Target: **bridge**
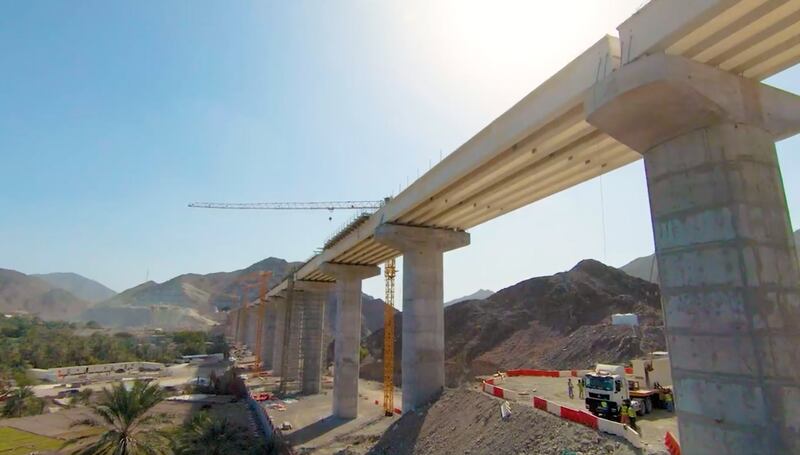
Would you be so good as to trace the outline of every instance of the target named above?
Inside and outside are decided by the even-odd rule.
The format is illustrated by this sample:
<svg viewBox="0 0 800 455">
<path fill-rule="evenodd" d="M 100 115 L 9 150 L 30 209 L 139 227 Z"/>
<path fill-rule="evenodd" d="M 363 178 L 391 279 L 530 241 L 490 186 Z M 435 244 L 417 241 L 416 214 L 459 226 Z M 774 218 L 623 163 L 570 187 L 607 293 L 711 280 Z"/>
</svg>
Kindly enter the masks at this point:
<svg viewBox="0 0 800 455">
<path fill-rule="evenodd" d="M 371 215 L 361 218 L 329 241 L 321 251 L 269 293 L 275 319 L 291 317 L 285 308 L 322 306 L 330 292 L 337 298 L 333 415 L 355 418 L 358 402 L 361 281 L 379 273 L 378 264 L 403 255 L 402 378 L 404 413 L 427 402 L 444 387 L 443 279 L 442 258 L 445 252 L 470 245 L 468 229 L 640 159 L 644 159 L 675 390 L 681 442 L 686 453 L 800 453 L 800 275 L 774 142 L 796 134 L 800 128 L 800 97 L 759 82 L 800 61 L 800 0 L 653 0 L 618 27 L 619 37 L 605 36 Z M 285 334 L 276 326 L 273 342 L 267 343 L 267 362 L 276 368 L 304 356 L 303 385 L 310 391 L 318 390 L 321 337 L 295 334 L 297 351 L 286 354 L 278 341 Z M 321 328 L 319 309 L 312 319 L 300 316 L 293 323 Z"/>
</svg>

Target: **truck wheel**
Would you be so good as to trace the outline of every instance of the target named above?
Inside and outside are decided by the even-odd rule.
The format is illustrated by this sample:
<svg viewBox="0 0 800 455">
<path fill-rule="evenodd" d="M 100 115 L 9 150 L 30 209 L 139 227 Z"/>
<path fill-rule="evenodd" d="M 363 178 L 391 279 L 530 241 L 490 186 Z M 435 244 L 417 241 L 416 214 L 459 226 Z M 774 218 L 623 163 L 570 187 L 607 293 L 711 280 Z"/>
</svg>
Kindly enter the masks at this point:
<svg viewBox="0 0 800 455">
<path fill-rule="evenodd" d="M 644 408 L 645 414 L 649 414 L 652 412 L 653 406 L 652 399 L 648 396 L 645 400 L 644 404 L 645 404 Z"/>
</svg>

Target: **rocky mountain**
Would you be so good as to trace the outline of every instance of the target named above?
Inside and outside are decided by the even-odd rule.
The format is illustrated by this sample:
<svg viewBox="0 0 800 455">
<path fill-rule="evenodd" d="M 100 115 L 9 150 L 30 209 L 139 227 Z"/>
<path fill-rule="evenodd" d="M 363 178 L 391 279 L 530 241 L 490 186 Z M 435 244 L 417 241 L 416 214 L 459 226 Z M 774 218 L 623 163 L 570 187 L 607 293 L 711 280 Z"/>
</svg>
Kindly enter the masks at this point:
<svg viewBox="0 0 800 455">
<path fill-rule="evenodd" d="M 465 301 L 445 308 L 445 354 L 447 382 L 453 386 L 478 374 L 485 374 L 508 368 L 548 368 L 561 369 L 589 367 L 598 362 L 622 362 L 651 351 L 665 349 L 665 344 L 658 286 L 593 260 L 584 260 L 567 272 L 526 280 L 498 292 L 486 299 Z M 380 361 L 383 353 L 383 330 L 378 330 L 363 341 L 369 354 L 363 363 L 362 376 L 378 379 L 382 373 Z M 629 327 L 610 326 L 611 313 L 631 313 L 639 315 L 641 327 L 636 333 Z M 400 378 L 399 368 L 402 339 L 402 317 L 396 315 L 396 328 L 397 382 Z"/>
<path fill-rule="evenodd" d="M 75 320 L 80 313 L 90 306 L 90 303 L 75 296 L 66 290 L 52 286 L 47 281 L 12 270 L 0 269 L 0 313 L 13 313 L 34 315 L 46 320 Z"/>
<path fill-rule="evenodd" d="M 469 295 L 457 298 L 444 303 L 445 307 L 458 303 L 465 301 L 474 300 L 483 300 L 488 298 L 494 294 L 494 292 L 489 290 L 483 289 L 479 289 L 479 290 Z"/>
<path fill-rule="evenodd" d="M 656 283 L 659 283 L 658 265 L 653 254 L 635 259 L 622 267 L 620 269 L 632 276 L 636 277 Z M 800 228 L 794 234 L 795 245 L 800 246 Z M 800 261 L 800 247 L 798 247 L 797 250 L 798 261 Z"/>
<path fill-rule="evenodd" d="M 98 282 L 87 278 L 75 273 L 49 273 L 47 274 L 32 274 L 31 276 L 41 279 L 49 283 L 53 287 L 65 290 L 77 297 L 88 302 L 95 303 L 106 300 L 118 294 L 109 288 Z"/>
<path fill-rule="evenodd" d="M 184 274 L 162 283 L 150 281 L 140 284 L 96 305 L 80 316 L 84 320 L 94 320 L 104 325 L 128 327 L 135 326 L 152 326 L 164 328 L 204 328 L 215 325 L 219 320 L 218 312 L 227 308 L 238 306 L 242 300 L 241 291 L 245 289 L 247 301 L 258 298 L 259 286 L 259 272 L 266 271 L 273 272 L 269 285 L 274 287 L 291 269 L 301 263 L 291 263 L 279 258 L 270 257 L 242 269 L 230 272 L 219 272 L 207 274 Z"/>
</svg>

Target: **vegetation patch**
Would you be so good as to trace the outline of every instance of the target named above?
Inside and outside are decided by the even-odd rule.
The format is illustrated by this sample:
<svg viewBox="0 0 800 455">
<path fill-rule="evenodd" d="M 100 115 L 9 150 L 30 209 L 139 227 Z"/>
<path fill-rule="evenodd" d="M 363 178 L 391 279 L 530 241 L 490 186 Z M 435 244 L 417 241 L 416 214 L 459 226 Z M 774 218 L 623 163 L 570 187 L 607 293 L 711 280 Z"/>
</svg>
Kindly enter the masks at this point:
<svg viewBox="0 0 800 455">
<path fill-rule="evenodd" d="M 62 441 L 57 439 L 38 435 L 9 427 L 0 427 L 0 455 L 26 455 L 33 452 L 57 450 L 62 445 Z"/>
</svg>

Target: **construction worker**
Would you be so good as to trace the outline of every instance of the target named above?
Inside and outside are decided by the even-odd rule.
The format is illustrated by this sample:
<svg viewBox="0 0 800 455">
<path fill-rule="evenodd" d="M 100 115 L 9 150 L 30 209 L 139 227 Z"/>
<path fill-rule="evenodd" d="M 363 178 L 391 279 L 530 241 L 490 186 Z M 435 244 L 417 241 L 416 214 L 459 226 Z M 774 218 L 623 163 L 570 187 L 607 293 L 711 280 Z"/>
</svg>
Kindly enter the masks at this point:
<svg viewBox="0 0 800 455">
<path fill-rule="evenodd" d="M 585 397 L 585 385 L 583 381 L 583 379 L 578 379 L 578 385 L 579 395 L 579 399 L 584 399 Z"/>
<path fill-rule="evenodd" d="M 568 377 L 568 394 L 570 399 L 574 399 L 574 387 L 570 377 L 569 379 Z"/>
<path fill-rule="evenodd" d="M 667 392 L 664 397 L 664 401 L 668 412 L 673 412 L 674 408 L 674 406 L 673 397 L 671 392 Z"/>
<path fill-rule="evenodd" d="M 637 416 L 635 408 L 631 405 L 629 405 L 628 408 L 628 414 L 629 426 L 634 430 L 638 432 L 639 430 L 636 424 Z"/>
<path fill-rule="evenodd" d="M 630 400 L 624 400 L 623 404 L 621 405 L 620 412 L 620 421 L 623 425 L 627 425 L 629 423 L 629 419 L 628 410 L 630 406 Z"/>
</svg>

